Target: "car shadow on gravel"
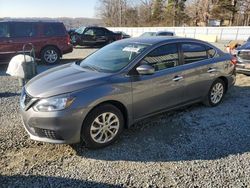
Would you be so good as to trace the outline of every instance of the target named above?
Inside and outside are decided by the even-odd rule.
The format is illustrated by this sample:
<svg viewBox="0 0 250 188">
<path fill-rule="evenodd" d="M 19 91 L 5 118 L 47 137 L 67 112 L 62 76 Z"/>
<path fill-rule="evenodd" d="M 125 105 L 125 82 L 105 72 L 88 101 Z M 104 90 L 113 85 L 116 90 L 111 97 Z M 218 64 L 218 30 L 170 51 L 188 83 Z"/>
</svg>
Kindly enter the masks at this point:
<svg viewBox="0 0 250 188">
<path fill-rule="evenodd" d="M 4 93 L 0 93 L 0 98 L 6 98 L 11 97 L 18 96 L 21 94 L 19 93 L 5 92 Z"/>
<path fill-rule="evenodd" d="M 69 63 L 81 60 L 82 59 L 76 58 L 69 58 L 65 59 L 61 59 L 59 63 L 51 65 L 49 65 L 45 64 L 38 60 L 39 61 L 36 61 L 38 66 L 37 67 L 38 73 L 40 73 L 55 67 Z M 8 67 L 8 64 L 0 64 L 0 76 L 7 76 L 6 71 Z"/>
<path fill-rule="evenodd" d="M 114 144 L 105 148 L 96 150 L 91 150 L 84 148 L 79 144 L 72 146 L 78 155 L 87 158 L 111 161 L 138 161 L 142 162 L 175 161 L 210 160 L 214 160 L 234 155 L 242 154 L 250 151 L 250 126 L 249 122 L 250 116 L 250 102 L 245 102 L 245 100 L 237 100 L 238 107 L 244 108 L 241 110 L 242 116 L 236 117 L 234 111 L 237 106 L 235 106 L 235 94 L 244 92 L 250 96 L 250 87 L 241 87 L 235 86 L 232 93 L 226 96 L 222 104 L 214 108 L 206 107 L 200 104 L 196 104 L 188 107 L 173 111 L 154 116 L 136 124 L 122 134 L 120 139 Z"/>
<path fill-rule="evenodd" d="M 103 188 L 107 187 L 107 188 L 111 187 L 118 188 L 122 187 L 122 184 L 121 186 L 113 185 L 105 183 L 89 181 L 75 179 L 59 177 L 44 176 L 34 175 L 28 175 L 26 176 L 22 175 L 18 175 L 10 176 L 0 175 L 0 179 L 1 185 L 2 188 L 13 187 L 20 187 L 18 188 L 25 187 L 37 187 L 41 188 L 54 187 L 90 187 L 88 188 L 95 187 L 99 188 L 97 187 Z"/>
</svg>

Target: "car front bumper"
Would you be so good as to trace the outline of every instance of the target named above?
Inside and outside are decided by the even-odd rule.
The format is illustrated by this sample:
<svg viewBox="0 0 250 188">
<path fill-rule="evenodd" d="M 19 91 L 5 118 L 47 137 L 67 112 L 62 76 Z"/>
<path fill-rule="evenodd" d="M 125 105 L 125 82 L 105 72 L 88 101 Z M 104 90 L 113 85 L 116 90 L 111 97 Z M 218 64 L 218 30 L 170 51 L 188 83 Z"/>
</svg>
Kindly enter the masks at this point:
<svg viewBox="0 0 250 188">
<path fill-rule="evenodd" d="M 236 66 L 236 72 L 239 73 L 243 74 L 250 75 L 250 61 L 238 61 L 237 65 Z"/>
<path fill-rule="evenodd" d="M 31 107 L 26 111 L 21 108 L 20 111 L 21 116 L 25 130 L 27 131 L 31 139 L 38 141 L 53 143 L 62 144 L 71 144 L 80 142 L 81 134 L 81 130 L 83 122 L 84 116 L 86 115 L 83 110 L 73 110 L 68 109 L 60 111 L 54 112 L 37 112 Z"/>
</svg>

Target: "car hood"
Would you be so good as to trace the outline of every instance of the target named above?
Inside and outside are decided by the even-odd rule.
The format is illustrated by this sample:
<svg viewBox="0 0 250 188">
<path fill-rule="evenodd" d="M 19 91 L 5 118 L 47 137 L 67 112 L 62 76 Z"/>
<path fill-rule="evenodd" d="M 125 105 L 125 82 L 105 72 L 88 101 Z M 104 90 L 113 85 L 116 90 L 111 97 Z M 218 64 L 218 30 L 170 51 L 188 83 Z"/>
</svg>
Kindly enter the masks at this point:
<svg viewBox="0 0 250 188">
<path fill-rule="evenodd" d="M 28 82 L 25 87 L 26 92 L 33 97 L 44 98 L 71 92 L 83 89 L 91 86 L 98 85 L 106 81 L 103 79 L 111 74 L 97 72 L 81 68 L 80 66 L 74 63 L 64 65 L 53 68 L 38 75 Z"/>
<path fill-rule="evenodd" d="M 236 49 L 239 50 L 249 50 L 250 48 L 250 42 L 247 42 L 245 43 Z"/>
</svg>

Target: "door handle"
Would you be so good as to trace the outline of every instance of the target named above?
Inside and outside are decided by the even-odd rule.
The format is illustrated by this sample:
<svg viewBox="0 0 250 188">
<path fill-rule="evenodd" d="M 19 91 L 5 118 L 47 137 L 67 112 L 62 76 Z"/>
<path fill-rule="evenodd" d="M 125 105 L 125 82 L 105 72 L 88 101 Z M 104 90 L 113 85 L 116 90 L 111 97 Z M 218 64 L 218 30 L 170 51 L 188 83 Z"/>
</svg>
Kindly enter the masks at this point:
<svg viewBox="0 0 250 188">
<path fill-rule="evenodd" d="M 171 80 L 176 81 L 178 81 L 183 79 L 183 76 L 176 76 Z"/>
<path fill-rule="evenodd" d="M 210 68 L 206 71 L 209 73 L 212 73 L 217 71 L 218 70 L 214 68 Z"/>
</svg>

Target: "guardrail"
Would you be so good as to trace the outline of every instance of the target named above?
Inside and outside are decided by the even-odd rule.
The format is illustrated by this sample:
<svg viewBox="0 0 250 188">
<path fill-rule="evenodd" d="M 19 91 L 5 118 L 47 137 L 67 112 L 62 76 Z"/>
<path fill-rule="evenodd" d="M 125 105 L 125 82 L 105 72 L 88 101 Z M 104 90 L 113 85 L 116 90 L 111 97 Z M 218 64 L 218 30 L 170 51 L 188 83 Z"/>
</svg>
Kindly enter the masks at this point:
<svg viewBox="0 0 250 188">
<path fill-rule="evenodd" d="M 175 32 L 177 36 L 189 37 L 194 38 L 203 39 L 204 41 L 204 37 L 209 40 L 215 40 L 214 42 L 218 41 L 219 40 L 247 40 L 250 35 L 250 27 L 248 26 L 243 26 L 239 27 L 111 27 L 108 29 L 115 31 L 123 31 L 128 34 L 134 37 L 136 37 L 140 35 L 145 32 L 156 31 L 171 31 Z"/>
</svg>

